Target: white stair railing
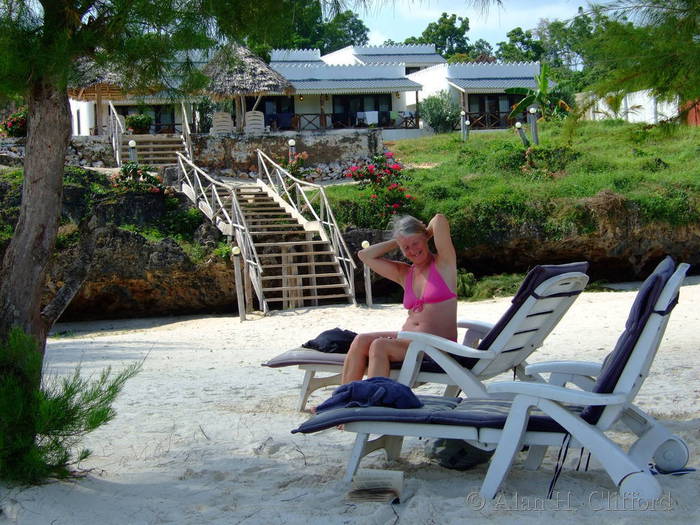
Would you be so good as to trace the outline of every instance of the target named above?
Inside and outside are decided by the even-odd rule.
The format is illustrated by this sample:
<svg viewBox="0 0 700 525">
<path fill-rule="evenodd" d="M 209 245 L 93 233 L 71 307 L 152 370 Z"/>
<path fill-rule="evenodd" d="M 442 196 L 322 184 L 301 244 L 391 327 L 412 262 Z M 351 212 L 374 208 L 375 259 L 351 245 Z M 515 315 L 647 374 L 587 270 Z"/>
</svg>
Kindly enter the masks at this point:
<svg viewBox="0 0 700 525">
<path fill-rule="evenodd" d="M 332 246 L 336 260 L 344 274 L 353 304 L 355 301 L 354 271 L 356 265 L 339 229 L 325 192 L 322 186 L 301 180 L 293 176 L 258 148 L 258 173 L 263 183 L 278 194 L 283 200 L 302 216 L 308 214 L 319 224 L 322 236 L 329 240 Z M 306 193 L 312 193 L 311 198 Z"/>
<path fill-rule="evenodd" d="M 182 138 L 188 160 L 193 160 L 193 150 L 192 146 L 190 126 L 189 125 L 186 107 L 184 103 L 185 102 L 181 102 L 182 120 Z"/>
<path fill-rule="evenodd" d="M 109 108 L 109 133 L 116 161 L 117 167 L 121 167 L 122 163 L 121 154 L 122 140 L 125 130 L 120 118 L 114 106 L 111 101 L 108 102 Z"/>
<path fill-rule="evenodd" d="M 184 193 L 212 222 L 223 233 L 234 238 L 237 245 L 240 249 L 251 279 L 252 284 L 263 312 L 267 313 L 269 309 L 263 293 L 261 276 L 263 272 L 255 247 L 235 192 L 232 188 L 212 178 L 183 154 L 177 151 L 178 161 L 178 189 Z M 230 207 L 225 205 L 230 198 Z"/>
</svg>

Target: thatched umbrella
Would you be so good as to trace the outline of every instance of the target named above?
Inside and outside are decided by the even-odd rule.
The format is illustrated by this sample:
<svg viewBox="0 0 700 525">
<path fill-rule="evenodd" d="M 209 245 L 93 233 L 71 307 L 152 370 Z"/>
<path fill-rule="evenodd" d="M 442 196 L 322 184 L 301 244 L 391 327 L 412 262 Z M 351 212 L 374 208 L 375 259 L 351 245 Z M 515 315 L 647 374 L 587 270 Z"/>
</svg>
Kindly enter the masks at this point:
<svg viewBox="0 0 700 525">
<path fill-rule="evenodd" d="M 290 82 L 280 74 L 272 69 L 262 60 L 245 47 L 239 44 L 231 43 L 220 49 L 206 66 L 203 71 L 210 79 L 209 87 L 205 90 L 214 100 L 234 99 L 236 106 L 236 120 L 238 129 L 242 131 L 245 109 L 245 96 L 257 96 L 256 107 L 262 95 L 279 94 L 292 94 L 294 89 Z"/>
<path fill-rule="evenodd" d="M 112 100 L 122 99 L 127 97 L 127 93 L 122 90 L 123 80 L 119 74 L 97 65 L 93 60 L 83 59 L 77 62 L 75 66 L 75 76 L 68 88 L 68 93 L 71 98 L 83 101 L 96 101 L 96 110 L 97 132 L 99 134 L 102 123 L 102 113 L 101 108 L 103 99 Z"/>
</svg>

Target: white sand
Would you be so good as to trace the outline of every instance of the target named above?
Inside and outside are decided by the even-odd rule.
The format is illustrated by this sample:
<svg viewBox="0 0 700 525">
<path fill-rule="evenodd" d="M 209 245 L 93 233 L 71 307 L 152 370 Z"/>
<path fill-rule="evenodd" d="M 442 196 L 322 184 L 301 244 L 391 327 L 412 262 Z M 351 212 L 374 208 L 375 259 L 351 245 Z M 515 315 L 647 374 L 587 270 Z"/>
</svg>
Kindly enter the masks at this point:
<svg viewBox="0 0 700 525">
<path fill-rule="evenodd" d="M 654 512 L 606 510 L 628 504 L 615 500 L 615 488 L 600 466 L 592 462 L 589 472 L 574 471 L 579 452 L 573 451 L 558 483 L 559 499 L 544 502 L 556 452 L 552 451 L 540 472 L 525 471 L 517 463 L 502 488 L 502 496 L 481 508 L 467 494 L 478 489 L 486 470 L 483 466 L 467 472 L 449 471 L 431 463 L 422 455 L 423 441 L 406 439 L 401 461 L 388 467 L 406 472 L 405 489 L 401 505 L 344 502 L 346 488 L 339 483 L 354 434 L 332 430 L 306 436 L 289 432 L 309 415 L 295 412 L 294 405 L 303 373 L 294 367 L 275 369 L 261 368 L 260 363 L 315 336 L 320 331 L 338 326 L 361 331 L 399 328 L 406 314 L 398 304 L 370 309 L 350 306 L 302 309 L 245 322 L 229 316 L 76 323 L 56 326 L 56 331 L 71 330 L 71 337 L 50 338 L 47 355 L 49 373 L 65 374 L 81 363 L 84 373 L 95 373 L 109 364 L 117 368 L 146 357 L 142 372 L 128 383 L 116 406 L 118 414 L 114 421 L 90 435 L 85 443 L 95 454 L 82 466 L 91 470 L 85 478 L 26 489 L 1 489 L 0 502 L 6 522 L 24 524 L 145 524 L 172 523 L 271 524 L 382 523 L 441 524 L 474 520 L 499 522 L 555 520 L 587 523 L 649 521 L 698 522 L 699 473 L 660 477 L 665 497 Z M 700 347 L 700 285 L 685 286 L 648 380 L 637 398 L 643 408 L 656 415 L 690 444 L 691 466 L 697 467 L 700 426 L 698 354 Z M 530 362 L 555 359 L 601 360 L 615 343 L 635 294 L 629 292 L 585 293 Z M 495 321 L 507 307 L 507 298 L 475 303 L 459 303 L 459 316 Z M 380 452 L 366 459 L 362 465 L 381 469 L 385 464 Z M 316 405 L 331 392 L 327 390 L 313 396 L 311 403 Z M 439 393 L 438 386 L 422 390 Z"/>
</svg>

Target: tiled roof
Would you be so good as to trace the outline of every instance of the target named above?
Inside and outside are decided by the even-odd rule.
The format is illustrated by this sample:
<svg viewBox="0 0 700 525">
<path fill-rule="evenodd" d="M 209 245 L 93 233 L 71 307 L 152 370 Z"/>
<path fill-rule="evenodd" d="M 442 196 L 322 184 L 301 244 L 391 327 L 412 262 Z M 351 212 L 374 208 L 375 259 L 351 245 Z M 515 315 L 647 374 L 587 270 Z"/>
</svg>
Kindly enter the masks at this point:
<svg viewBox="0 0 700 525">
<path fill-rule="evenodd" d="M 534 78 L 530 77 L 514 77 L 512 78 L 449 78 L 448 82 L 458 88 L 467 91 L 472 90 L 495 89 L 504 89 L 516 87 L 537 88 Z"/>
<path fill-rule="evenodd" d="M 416 64 L 435 64 L 447 62 L 441 55 L 436 53 L 414 54 L 396 53 L 398 54 L 388 54 L 356 55 L 358 59 L 365 63 L 393 63 Z"/>
<path fill-rule="evenodd" d="M 340 80 L 318 79 L 312 79 L 290 80 L 297 94 L 310 93 L 379 93 L 399 91 L 413 91 L 420 90 L 422 86 L 417 83 L 405 78 L 380 79 L 344 79 Z"/>
</svg>

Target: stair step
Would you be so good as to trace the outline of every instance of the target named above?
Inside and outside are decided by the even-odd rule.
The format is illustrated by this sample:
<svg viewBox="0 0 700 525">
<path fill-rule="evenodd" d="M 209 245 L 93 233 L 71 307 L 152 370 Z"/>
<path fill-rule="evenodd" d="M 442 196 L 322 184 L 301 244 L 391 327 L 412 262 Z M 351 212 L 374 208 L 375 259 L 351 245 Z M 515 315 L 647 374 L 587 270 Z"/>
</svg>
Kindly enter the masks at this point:
<svg viewBox="0 0 700 525">
<path fill-rule="evenodd" d="M 263 291 L 268 292 L 273 292 L 289 290 L 307 290 L 320 289 L 341 288 L 345 288 L 345 284 L 333 284 L 329 285 L 319 285 L 315 286 L 311 285 L 293 286 L 277 287 L 271 288 L 267 288 L 263 287 Z"/>
<path fill-rule="evenodd" d="M 252 235 L 287 235 L 298 234 L 296 235 L 307 233 L 302 229 L 300 230 L 286 230 L 264 231 L 250 231 L 249 234 Z"/>
<path fill-rule="evenodd" d="M 305 232 L 301 226 L 296 224 L 253 224 L 255 225 L 248 224 L 249 227 L 254 226 L 259 233 L 263 231 L 263 230 L 257 230 L 259 228 L 291 228 L 297 226 L 301 228 L 298 232 Z M 265 230 L 267 232 L 272 233 L 276 233 L 282 230 Z"/>
<path fill-rule="evenodd" d="M 290 276 L 292 277 L 305 279 L 312 278 L 320 278 L 337 277 L 341 277 L 344 275 L 340 272 L 335 273 L 331 273 L 311 274 L 295 274 Z M 274 276 L 264 276 L 260 278 L 263 280 L 280 280 L 284 277 L 281 275 L 276 275 Z M 269 268 L 271 266 L 265 266 L 265 268 Z M 299 266 L 295 264 L 294 266 Z"/>
<path fill-rule="evenodd" d="M 345 298 L 351 298 L 349 292 L 344 294 L 333 294 L 323 295 L 305 296 L 301 296 L 297 298 L 285 298 L 281 297 L 277 298 L 266 298 L 267 303 L 274 302 L 279 302 L 297 300 L 303 301 L 312 300 L 322 299 Z"/>
<path fill-rule="evenodd" d="M 338 267 L 336 261 L 316 261 L 314 262 L 294 262 L 287 264 L 268 264 L 262 263 L 262 267 L 265 269 L 279 268 L 288 267 L 319 266 L 331 266 Z"/>
<path fill-rule="evenodd" d="M 319 240 L 310 240 L 308 241 L 290 241 L 276 242 L 254 243 L 256 247 L 292 247 L 297 246 L 320 245 L 328 245 L 327 241 Z M 291 254 L 299 252 L 287 252 Z"/>
<path fill-rule="evenodd" d="M 276 211 L 270 211 L 266 212 L 262 211 L 258 212 L 252 212 L 252 214 L 250 210 L 243 210 L 245 214 L 252 215 L 262 215 L 266 216 L 273 215 L 283 215 L 290 216 L 288 213 L 282 210 Z"/>
</svg>

